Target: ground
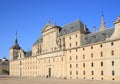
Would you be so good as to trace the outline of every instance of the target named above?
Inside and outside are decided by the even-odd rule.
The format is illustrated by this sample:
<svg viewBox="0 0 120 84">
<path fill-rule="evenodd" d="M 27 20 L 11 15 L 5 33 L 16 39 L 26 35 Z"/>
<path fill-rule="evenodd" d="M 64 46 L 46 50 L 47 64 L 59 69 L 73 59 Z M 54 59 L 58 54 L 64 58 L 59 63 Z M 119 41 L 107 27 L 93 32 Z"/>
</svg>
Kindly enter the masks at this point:
<svg viewBox="0 0 120 84">
<path fill-rule="evenodd" d="M 81 79 L 77 80 L 71 79 L 73 80 L 68 79 L 64 80 L 66 79 L 51 79 L 50 77 L 50 79 L 35 77 L 16 77 L 4 76 L 0 76 L 0 84 L 120 84 L 120 81 L 109 81 L 101 80 L 103 81 L 97 80 L 79 80 Z"/>
</svg>

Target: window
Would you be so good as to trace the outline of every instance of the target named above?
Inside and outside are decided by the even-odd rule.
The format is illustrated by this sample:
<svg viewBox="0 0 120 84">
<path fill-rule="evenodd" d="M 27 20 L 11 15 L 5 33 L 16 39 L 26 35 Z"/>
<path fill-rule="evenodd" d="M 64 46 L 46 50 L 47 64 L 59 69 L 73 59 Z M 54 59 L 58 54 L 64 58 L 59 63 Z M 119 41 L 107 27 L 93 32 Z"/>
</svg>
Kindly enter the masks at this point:
<svg viewBox="0 0 120 84">
<path fill-rule="evenodd" d="M 101 75 L 104 75 L 103 71 L 101 71 Z"/>
<path fill-rule="evenodd" d="M 72 68 L 72 64 L 70 64 L 70 68 Z"/>
<path fill-rule="evenodd" d="M 103 57 L 103 52 L 101 52 L 101 57 Z"/>
<path fill-rule="evenodd" d="M 76 60 L 78 60 L 78 56 L 76 56 Z"/>
<path fill-rule="evenodd" d="M 78 75 L 78 71 L 76 71 L 76 75 Z"/>
<path fill-rule="evenodd" d="M 70 60 L 72 60 L 72 57 L 70 55 Z"/>
<path fill-rule="evenodd" d="M 93 46 L 91 46 L 91 49 L 93 49 Z"/>
<path fill-rule="evenodd" d="M 114 51 L 112 49 L 111 54 L 113 57 L 114 55 Z"/>
<path fill-rule="evenodd" d="M 76 64 L 76 68 L 78 68 L 78 64 Z"/>
<path fill-rule="evenodd" d="M 94 71 L 91 71 L 91 75 L 94 75 Z"/>
<path fill-rule="evenodd" d="M 83 68 L 85 68 L 85 63 L 83 63 Z"/>
<path fill-rule="evenodd" d="M 71 41 L 71 36 L 69 38 Z"/>
<path fill-rule="evenodd" d="M 103 66 L 103 62 L 101 62 L 101 66 Z"/>
<path fill-rule="evenodd" d="M 85 50 L 85 48 L 82 49 Z"/>
<path fill-rule="evenodd" d="M 71 44 L 70 42 L 70 46 L 71 48 Z"/>
<path fill-rule="evenodd" d="M 70 52 L 71 54 L 71 49 Z"/>
<path fill-rule="evenodd" d="M 83 55 L 83 59 L 85 59 L 85 55 Z"/>
<path fill-rule="evenodd" d="M 76 41 L 76 45 L 77 47 L 77 43 Z"/>
<path fill-rule="evenodd" d="M 111 42 L 111 46 L 115 45 L 113 44 L 115 43 Z"/>
<path fill-rule="evenodd" d="M 112 66 L 114 66 L 114 61 L 112 61 Z"/>
<path fill-rule="evenodd" d="M 77 34 L 76 37 L 77 39 Z"/>
<path fill-rule="evenodd" d="M 102 44 L 100 46 L 102 49 Z"/>
<path fill-rule="evenodd" d="M 115 74 L 115 71 L 113 69 L 112 71 L 112 76 L 116 75 Z"/>
<path fill-rule="evenodd" d="M 93 53 L 91 53 L 91 58 L 93 58 Z"/>
<path fill-rule="evenodd" d="M 72 71 L 70 71 L 70 75 L 72 75 Z"/>
<path fill-rule="evenodd" d="M 63 61 L 63 57 L 61 57 L 61 61 Z"/>
<path fill-rule="evenodd" d="M 92 68 L 94 65 L 92 61 L 91 66 Z"/>
<path fill-rule="evenodd" d="M 85 72 L 85 71 L 83 71 L 83 75 L 87 74 Z"/>
</svg>

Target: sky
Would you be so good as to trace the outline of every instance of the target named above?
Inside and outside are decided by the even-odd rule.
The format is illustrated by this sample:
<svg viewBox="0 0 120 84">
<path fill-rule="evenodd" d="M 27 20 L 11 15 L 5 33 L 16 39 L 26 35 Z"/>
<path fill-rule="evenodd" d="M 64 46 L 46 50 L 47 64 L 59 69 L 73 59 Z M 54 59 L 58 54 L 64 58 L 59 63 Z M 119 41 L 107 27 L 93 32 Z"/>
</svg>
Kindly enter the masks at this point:
<svg viewBox="0 0 120 84">
<path fill-rule="evenodd" d="M 0 58 L 7 57 L 9 60 L 9 51 L 10 47 L 14 45 L 15 37 L 17 31 L 17 35 L 19 44 L 23 50 L 27 51 L 32 49 L 32 46 L 37 39 L 37 38 L 41 36 L 42 35 L 41 31 L 47 23 L 49 19 L 52 25 L 55 21 L 58 26 L 63 26 L 68 24 L 77 20 L 81 20 L 84 24 L 86 24 L 90 31 L 92 32 L 93 30 L 93 26 L 96 26 L 97 30 L 99 29 L 101 21 L 102 13 L 103 12 L 106 25 L 107 28 L 112 28 L 114 27 L 113 20 L 114 22 L 119 15 L 120 17 L 120 0 L 0 0 Z"/>
</svg>

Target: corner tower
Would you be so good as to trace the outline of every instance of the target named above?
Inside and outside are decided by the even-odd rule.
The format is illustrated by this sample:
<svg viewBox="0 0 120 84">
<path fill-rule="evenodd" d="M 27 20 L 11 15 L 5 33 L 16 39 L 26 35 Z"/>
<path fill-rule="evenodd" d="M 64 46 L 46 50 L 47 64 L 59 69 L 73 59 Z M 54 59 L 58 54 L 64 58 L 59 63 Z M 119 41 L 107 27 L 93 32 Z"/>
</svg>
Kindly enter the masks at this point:
<svg viewBox="0 0 120 84">
<path fill-rule="evenodd" d="M 19 54 L 19 51 L 21 48 L 18 43 L 17 33 L 16 31 L 16 36 L 14 45 L 10 48 L 10 61 L 17 59 Z"/>
</svg>

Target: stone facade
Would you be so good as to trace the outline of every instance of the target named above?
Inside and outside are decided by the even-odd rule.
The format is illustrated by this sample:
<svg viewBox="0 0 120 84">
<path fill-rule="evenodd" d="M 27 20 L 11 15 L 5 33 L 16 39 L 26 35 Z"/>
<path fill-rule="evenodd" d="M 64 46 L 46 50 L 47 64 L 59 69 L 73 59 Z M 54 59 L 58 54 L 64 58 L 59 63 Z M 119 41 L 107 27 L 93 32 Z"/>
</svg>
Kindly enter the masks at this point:
<svg viewBox="0 0 120 84">
<path fill-rule="evenodd" d="M 87 27 L 79 20 L 78 20 L 67 25 L 62 27 L 56 25 L 56 23 L 55 22 L 52 26 L 49 20 L 47 24 L 46 24 L 42 31 L 42 34 L 33 45 L 31 51 L 24 51 L 19 45 L 16 36 L 15 43 L 10 49 L 10 75 L 17 76 L 30 76 L 39 77 L 37 76 L 44 77 L 60 78 L 75 79 L 82 79 L 103 80 L 120 80 L 120 50 L 120 30 L 120 16 L 114 23 L 114 28 L 106 28 L 105 25 L 104 18 L 102 15 L 101 26 L 98 32 L 93 32 L 91 33 Z"/>
<path fill-rule="evenodd" d="M 0 59 L 0 75 L 8 75 L 9 73 L 9 60 L 4 57 L 3 59 Z"/>
</svg>

